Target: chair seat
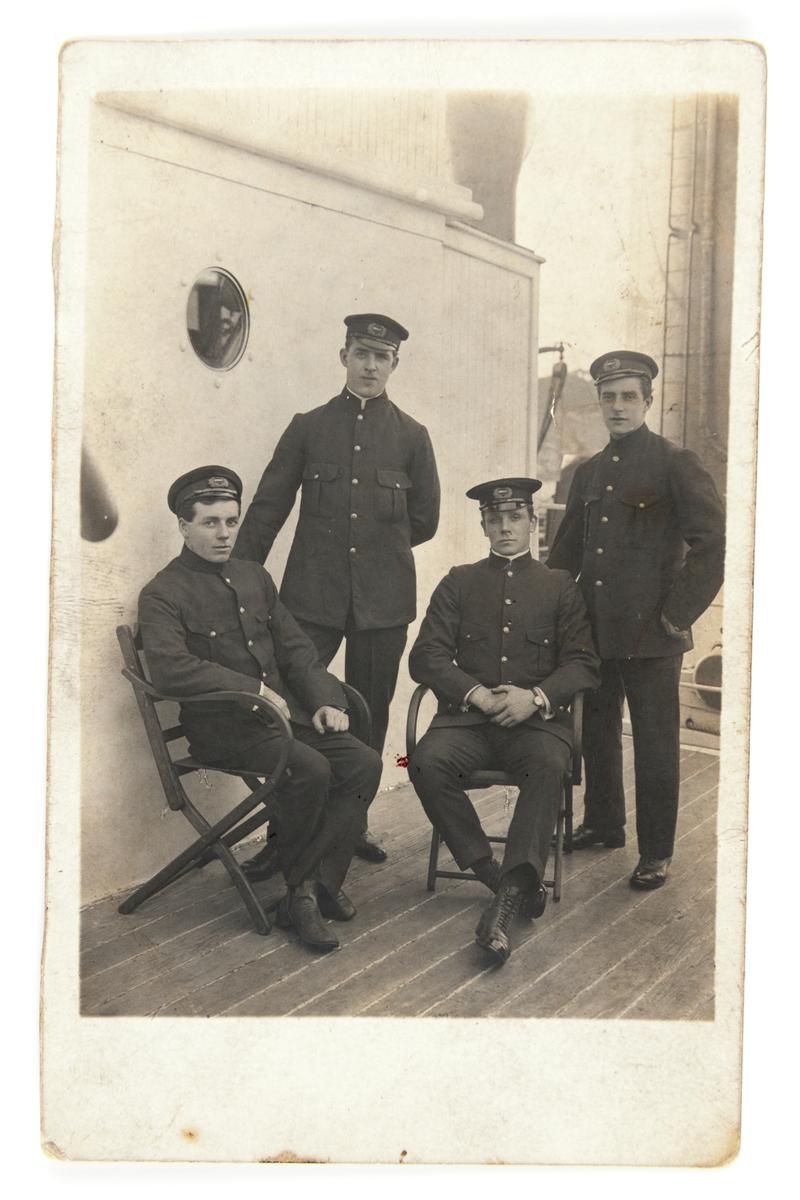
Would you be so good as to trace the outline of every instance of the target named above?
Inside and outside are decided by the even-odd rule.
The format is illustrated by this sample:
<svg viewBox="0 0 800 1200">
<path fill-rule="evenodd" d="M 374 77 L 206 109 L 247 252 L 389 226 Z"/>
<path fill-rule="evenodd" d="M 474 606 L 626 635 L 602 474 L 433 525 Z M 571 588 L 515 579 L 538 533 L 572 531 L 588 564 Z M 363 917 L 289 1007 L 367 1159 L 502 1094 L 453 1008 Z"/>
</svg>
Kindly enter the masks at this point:
<svg viewBox="0 0 800 1200">
<path fill-rule="evenodd" d="M 231 767 L 223 767 L 216 765 L 205 764 L 188 756 L 187 757 L 177 758 L 173 760 L 174 766 L 180 769 L 181 773 L 193 771 L 206 771 L 211 770 L 233 775 L 239 777 L 253 776 L 257 773 L 252 770 L 242 770 Z"/>
</svg>

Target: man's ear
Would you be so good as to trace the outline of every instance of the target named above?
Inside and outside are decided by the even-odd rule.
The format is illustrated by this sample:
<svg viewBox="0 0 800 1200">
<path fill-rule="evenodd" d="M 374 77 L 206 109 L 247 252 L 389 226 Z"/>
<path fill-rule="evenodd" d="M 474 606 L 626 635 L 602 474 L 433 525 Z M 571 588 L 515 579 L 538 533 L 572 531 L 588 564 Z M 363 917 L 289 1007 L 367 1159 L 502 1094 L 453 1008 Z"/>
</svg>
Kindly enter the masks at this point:
<svg viewBox="0 0 800 1200">
<path fill-rule="evenodd" d="M 344 347 L 342 347 L 339 352 L 339 359 L 342 366 L 347 367 L 347 349 Z"/>
<path fill-rule="evenodd" d="M 484 514 L 481 514 L 480 520 L 482 531 L 483 529 L 484 536 L 489 537 L 488 531 L 487 531 L 485 522 L 485 518 Z"/>
<path fill-rule="evenodd" d="M 399 356 L 396 352 L 393 357 L 393 363 L 392 361 L 391 371 L 393 372 L 397 366 L 399 362 Z"/>
<path fill-rule="evenodd" d="M 178 517 L 178 526 L 182 537 L 186 540 L 188 533 L 188 524 L 183 517 Z"/>
</svg>

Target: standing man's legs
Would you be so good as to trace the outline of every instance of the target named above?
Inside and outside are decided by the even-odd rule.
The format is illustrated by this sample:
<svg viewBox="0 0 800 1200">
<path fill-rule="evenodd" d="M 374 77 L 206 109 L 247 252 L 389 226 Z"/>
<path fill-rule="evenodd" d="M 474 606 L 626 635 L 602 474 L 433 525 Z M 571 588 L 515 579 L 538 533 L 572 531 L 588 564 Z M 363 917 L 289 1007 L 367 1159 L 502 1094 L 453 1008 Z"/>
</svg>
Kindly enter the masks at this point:
<svg viewBox="0 0 800 1200">
<path fill-rule="evenodd" d="M 639 853 L 643 860 L 663 860 L 672 858 L 679 800 L 679 741 L 680 719 L 679 686 L 682 653 L 663 657 L 627 660 L 621 664 L 633 735 L 636 789 L 636 817 Z"/>
<path fill-rule="evenodd" d="M 407 639 L 407 625 L 383 629 L 367 630 L 346 630 L 345 681 L 365 696 L 372 718 L 372 727 L 370 745 L 381 755 L 383 751 L 388 725 L 389 711 L 395 690 L 400 662 Z"/>
<path fill-rule="evenodd" d="M 610 659 L 601 661 L 601 681 L 598 689 L 586 691 L 584 701 L 583 749 L 586 777 L 583 824 L 574 832 L 573 847 L 578 850 L 599 842 L 613 848 L 625 845 L 625 801 L 622 764 L 622 708 L 624 697 L 623 679 L 619 660 Z"/>
</svg>

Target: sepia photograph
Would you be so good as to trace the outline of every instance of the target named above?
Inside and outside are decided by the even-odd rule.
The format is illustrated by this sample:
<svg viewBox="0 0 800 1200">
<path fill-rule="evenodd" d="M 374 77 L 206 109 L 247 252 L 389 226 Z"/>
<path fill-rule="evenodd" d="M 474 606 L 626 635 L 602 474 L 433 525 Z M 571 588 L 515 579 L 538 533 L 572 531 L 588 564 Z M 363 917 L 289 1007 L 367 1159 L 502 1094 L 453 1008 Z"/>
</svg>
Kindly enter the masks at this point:
<svg viewBox="0 0 800 1200">
<path fill-rule="evenodd" d="M 736 1153 L 739 1109 L 765 82 L 764 51 L 748 42 L 372 41 L 369 69 L 355 73 L 360 41 L 74 41 L 61 54 L 50 748 L 61 768 L 50 776 L 48 898 L 43 987 L 44 1138 L 67 1158 L 374 1161 L 718 1165 Z M 476 1055 L 515 1060 L 515 1120 L 474 1130 L 469 1065 Z M 263 1047 L 292 1071 L 304 1118 L 290 1101 L 260 1127 L 243 1092 Z M 173 1081 L 138 1124 L 82 1122 L 162 1069 L 166 1054 Z M 339 1140 L 324 1118 L 335 1073 L 365 1119 Z M 559 1069 L 566 1091 L 532 1130 L 523 1108 Z M 604 1094 L 611 1065 L 623 1078 L 601 1119 L 591 1097 Z M 370 1107 L 390 1085 L 405 1126 Z M 571 1077 L 580 1099 L 565 1130 L 562 1109 Z M 414 1107 L 421 1090 L 438 1098 L 435 1122 Z M 78 1060 L 83 1108 L 69 1102 Z"/>
</svg>

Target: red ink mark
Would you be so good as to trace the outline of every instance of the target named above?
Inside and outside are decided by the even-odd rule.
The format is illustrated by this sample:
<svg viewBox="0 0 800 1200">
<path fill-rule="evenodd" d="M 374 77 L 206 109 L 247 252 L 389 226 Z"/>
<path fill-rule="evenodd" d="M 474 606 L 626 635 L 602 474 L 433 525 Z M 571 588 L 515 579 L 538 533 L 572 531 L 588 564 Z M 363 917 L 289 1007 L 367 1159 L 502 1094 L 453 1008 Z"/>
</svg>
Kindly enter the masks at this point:
<svg viewBox="0 0 800 1200">
<path fill-rule="evenodd" d="M 396 755 L 396 764 L 398 768 L 407 768 L 409 761 L 408 756 Z"/>
</svg>

